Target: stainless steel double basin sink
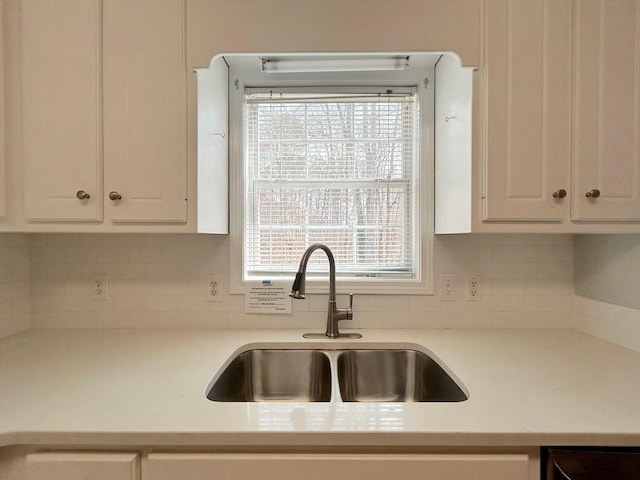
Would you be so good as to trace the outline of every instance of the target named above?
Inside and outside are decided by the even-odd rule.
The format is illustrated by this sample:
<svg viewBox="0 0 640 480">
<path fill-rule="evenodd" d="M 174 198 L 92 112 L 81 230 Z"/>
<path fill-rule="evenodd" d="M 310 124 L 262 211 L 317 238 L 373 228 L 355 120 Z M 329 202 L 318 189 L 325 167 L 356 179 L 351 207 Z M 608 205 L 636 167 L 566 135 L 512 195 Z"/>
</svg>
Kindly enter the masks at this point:
<svg viewBox="0 0 640 480">
<path fill-rule="evenodd" d="M 235 352 L 214 377 L 206 389 L 206 398 L 218 402 L 430 402 L 458 402 L 467 400 L 468 396 L 466 389 L 444 365 L 420 347 L 403 345 L 398 347 L 353 345 L 343 347 L 263 345 L 255 346 L 248 345 Z"/>
</svg>

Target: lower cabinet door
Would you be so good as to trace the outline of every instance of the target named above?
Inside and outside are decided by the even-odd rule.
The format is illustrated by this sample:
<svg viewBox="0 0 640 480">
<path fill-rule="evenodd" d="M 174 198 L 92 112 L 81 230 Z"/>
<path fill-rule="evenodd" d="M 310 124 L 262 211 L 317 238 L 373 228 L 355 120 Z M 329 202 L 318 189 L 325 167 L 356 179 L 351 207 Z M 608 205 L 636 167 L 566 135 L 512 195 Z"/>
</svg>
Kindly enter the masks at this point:
<svg viewBox="0 0 640 480">
<path fill-rule="evenodd" d="M 27 473 L 27 480 L 139 480 L 139 462 L 138 455 L 133 453 L 104 453 L 48 452 L 46 453 L 36 453 L 27 455 L 26 469 Z"/>
<path fill-rule="evenodd" d="M 283 454 L 150 454 L 148 460 L 147 480 L 328 480 L 352 480 L 356 479 L 379 480 L 401 479 L 408 480 L 528 480 L 528 454 L 461 454 L 389 455 Z"/>
</svg>

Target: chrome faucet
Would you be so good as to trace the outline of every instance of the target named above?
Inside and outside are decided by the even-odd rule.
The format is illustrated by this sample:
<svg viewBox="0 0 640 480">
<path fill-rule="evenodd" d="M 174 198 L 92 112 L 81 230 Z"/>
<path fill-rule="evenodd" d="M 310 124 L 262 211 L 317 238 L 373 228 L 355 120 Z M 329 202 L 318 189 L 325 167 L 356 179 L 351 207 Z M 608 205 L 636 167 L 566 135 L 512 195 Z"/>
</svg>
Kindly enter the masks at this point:
<svg viewBox="0 0 640 480">
<path fill-rule="evenodd" d="M 304 333 L 304 338 L 360 338 L 363 336 L 358 333 L 340 333 L 338 326 L 339 320 L 352 320 L 353 316 L 353 294 L 350 294 L 350 304 L 348 308 L 340 309 L 336 308 L 336 272 L 334 256 L 328 246 L 320 243 L 314 243 L 306 249 L 301 259 L 298 271 L 295 278 L 290 295 L 290 297 L 297 299 L 305 299 L 305 283 L 307 264 L 311 255 L 315 250 L 320 249 L 326 253 L 329 261 L 329 294 L 326 333 Z"/>
</svg>

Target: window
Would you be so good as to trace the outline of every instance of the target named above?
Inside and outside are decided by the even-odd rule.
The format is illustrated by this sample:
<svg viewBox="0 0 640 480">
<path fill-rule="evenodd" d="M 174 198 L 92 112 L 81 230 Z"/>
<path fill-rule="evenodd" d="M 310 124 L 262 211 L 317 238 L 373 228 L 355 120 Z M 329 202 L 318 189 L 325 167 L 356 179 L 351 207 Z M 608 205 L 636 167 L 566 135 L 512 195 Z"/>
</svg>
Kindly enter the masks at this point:
<svg viewBox="0 0 640 480">
<path fill-rule="evenodd" d="M 334 253 L 339 285 L 357 293 L 429 293 L 433 225 L 433 90 L 426 87 L 435 62 L 409 72 L 354 72 L 334 74 L 312 73 L 284 75 L 265 74 L 245 67 L 246 61 L 236 68 L 230 59 L 230 140 L 231 172 L 232 291 L 242 292 L 244 283 L 266 279 L 293 279 L 303 252 L 312 242 L 326 243 Z M 314 278 L 318 279 L 319 291 L 326 291 L 327 264 L 325 255 L 312 255 L 307 272 L 307 292 L 314 292 Z"/>
<path fill-rule="evenodd" d="M 247 277 L 261 279 L 275 272 L 295 273 L 302 253 L 308 245 L 317 242 L 326 243 L 333 251 L 339 276 L 414 278 L 417 250 L 415 176 L 419 147 L 418 105 L 414 89 L 400 93 L 397 89 L 366 93 L 293 92 L 286 90 L 264 92 L 247 89 L 245 96 L 244 119 L 245 153 L 244 209 L 245 217 L 244 267 Z M 323 258 L 319 255 L 311 258 L 309 271 L 313 272 L 314 260 L 321 272 L 327 271 Z"/>
</svg>

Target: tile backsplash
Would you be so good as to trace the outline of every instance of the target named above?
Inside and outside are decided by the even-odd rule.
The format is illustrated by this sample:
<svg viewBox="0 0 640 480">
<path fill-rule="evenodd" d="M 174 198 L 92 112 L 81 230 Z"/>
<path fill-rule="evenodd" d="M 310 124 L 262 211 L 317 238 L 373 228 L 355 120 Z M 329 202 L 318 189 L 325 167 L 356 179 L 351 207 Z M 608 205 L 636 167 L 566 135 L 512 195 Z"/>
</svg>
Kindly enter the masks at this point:
<svg viewBox="0 0 640 480">
<path fill-rule="evenodd" d="M 0 233 L 0 338 L 31 328 L 163 328 L 205 327 L 212 328 L 300 328 L 323 330 L 327 305 L 327 294 L 309 295 L 308 300 L 293 302 L 293 315 L 245 315 L 243 295 L 228 295 L 229 263 L 229 240 L 228 236 L 126 234 L 27 234 Z M 570 235 L 542 235 L 465 235 L 437 236 L 434 241 L 435 295 L 358 295 L 354 298 L 354 328 L 572 328 L 640 352 L 640 310 L 574 295 L 574 238 Z M 456 301 L 439 301 L 437 277 L 442 273 L 455 274 L 457 278 Z M 222 302 L 206 302 L 206 277 L 209 273 L 223 275 Z M 107 300 L 95 300 L 90 279 L 96 274 L 107 274 L 109 295 Z M 480 301 L 465 300 L 465 277 L 480 276 Z M 347 303 L 343 295 L 339 303 Z"/>
<path fill-rule="evenodd" d="M 624 306 L 616 305 L 576 295 L 572 311 L 572 328 L 602 339 L 640 352 L 640 310 Z"/>
<path fill-rule="evenodd" d="M 30 260 L 29 245 L 29 235 L 7 233 L 0 235 L 0 338 L 28 329 L 31 324 Z"/>
<path fill-rule="evenodd" d="M 269 328 L 324 328 L 327 294 L 312 295 L 305 301 L 295 301 L 292 315 L 245 315 L 243 295 L 228 295 L 229 263 L 229 236 L 126 234 L 39 234 L 30 236 L 31 318 L 33 327 L 51 328 L 150 327 Z M 434 244 L 435 289 L 439 273 L 457 274 L 456 301 L 440 301 L 436 291 L 434 296 L 396 295 L 357 295 L 354 300 L 354 321 L 350 326 L 360 328 L 469 328 L 506 327 L 521 328 L 570 328 L 573 291 L 573 239 L 571 235 L 457 235 L 436 237 Z M 221 302 L 206 302 L 206 274 L 221 274 L 224 278 Z M 109 279 L 109 296 L 107 300 L 94 300 L 90 276 L 105 272 Z M 467 301 L 464 294 L 465 276 L 480 275 L 481 300 Z M 340 304 L 347 300 L 339 297 Z"/>
<path fill-rule="evenodd" d="M 640 274 L 640 234 L 599 234 L 597 235 L 579 235 L 574 238 L 575 269 L 574 290 L 576 294 L 583 297 L 636 309 L 640 309 Z"/>
</svg>

